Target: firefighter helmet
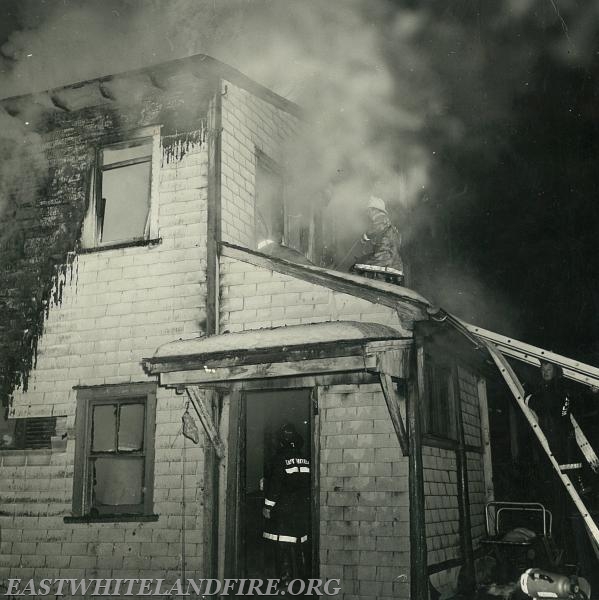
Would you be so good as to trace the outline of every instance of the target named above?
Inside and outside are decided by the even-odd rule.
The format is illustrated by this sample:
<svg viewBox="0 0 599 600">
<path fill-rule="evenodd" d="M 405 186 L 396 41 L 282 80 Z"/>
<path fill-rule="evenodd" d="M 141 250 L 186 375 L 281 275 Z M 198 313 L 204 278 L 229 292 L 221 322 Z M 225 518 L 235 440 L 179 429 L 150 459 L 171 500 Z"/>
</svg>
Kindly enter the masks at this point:
<svg viewBox="0 0 599 600">
<path fill-rule="evenodd" d="M 279 434 L 279 442 L 281 447 L 301 448 L 303 444 L 303 440 L 302 436 L 298 433 L 295 427 L 292 423 L 285 423 L 281 428 Z"/>
<path fill-rule="evenodd" d="M 386 205 L 385 204 L 384 200 L 378 197 L 372 196 L 371 196 L 368 203 L 367 208 L 372 208 L 382 212 L 387 213 Z"/>
</svg>

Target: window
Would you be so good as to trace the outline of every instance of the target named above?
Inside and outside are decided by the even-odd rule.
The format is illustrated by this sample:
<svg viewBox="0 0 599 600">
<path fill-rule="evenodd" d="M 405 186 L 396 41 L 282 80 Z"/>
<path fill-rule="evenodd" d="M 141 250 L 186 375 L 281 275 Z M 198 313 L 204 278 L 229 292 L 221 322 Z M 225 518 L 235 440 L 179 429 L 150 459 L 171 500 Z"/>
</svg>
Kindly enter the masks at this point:
<svg viewBox="0 0 599 600">
<path fill-rule="evenodd" d="M 268 251 L 267 246 L 273 243 L 281 244 L 302 254 L 308 258 L 312 258 L 312 250 L 314 234 L 313 209 L 309 199 L 302 198 L 302 203 L 293 190 L 288 188 L 284 179 L 284 172 L 278 164 L 258 149 L 256 153 L 255 212 L 255 243 L 258 250 Z"/>
<path fill-rule="evenodd" d="M 73 511 L 76 515 L 93 517 L 135 515 L 148 515 L 152 513 L 155 405 L 155 387 L 151 384 L 133 384 L 129 385 L 79 389 L 77 396 L 77 444 L 76 449 Z"/>
<path fill-rule="evenodd" d="M 284 239 L 284 191 L 283 178 L 279 168 L 274 162 L 262 153 L 257 152 L 256 179 L 255 224 L 256 246 L 259 250 L 270 243 L 282 244 Z"/>
<path fill-rule="evenodd" d="M 456 439 L 455 406 L 452 374 L 450 366 L 434 359 L 431 355 L 425 353 L 424 362 L 425 401 L 423 405 L 424 433 L 440 437 L 452 439 Z"/>
<path fill-rule="evenodd" d="M 154 197 L 152 172 L 157 168 L 156 162 L 158 154 L 159 136 L 156 130 L 155 135 L 139 136 L 124 142 L 104 146 L 98 149 L 94 175 L 91 179 L 89 209 L 84 226 L 82 243 L 86 247 L 106 246 L 150 239 L 156 236 L 156 210 Z"/>
</svg>

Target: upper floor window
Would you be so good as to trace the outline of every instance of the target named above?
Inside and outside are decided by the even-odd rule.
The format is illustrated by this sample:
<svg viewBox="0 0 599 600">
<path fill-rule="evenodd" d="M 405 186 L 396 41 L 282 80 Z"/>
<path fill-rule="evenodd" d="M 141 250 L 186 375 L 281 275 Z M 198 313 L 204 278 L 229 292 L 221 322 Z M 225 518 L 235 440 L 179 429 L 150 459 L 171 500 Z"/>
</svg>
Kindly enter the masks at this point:
<svg viewBox="0 0 599 600">
<path fill-rule="evenodd" d="M 151 239 L 156 236 L 156 204 L 153 174 L 157 168 L 157 160 L 159 153 L 159 138 L 157 129 L 153 128 L 144 135 L 140 135 L 126 141 L 104 146 L 98 149 L 94 175 L 91 180 L 89 209 L 84 225 L 82 242 L 85 247 L 97 247 Z"/>
<path fill-rule="evenodd" d="M 274 161 L 258 149 L 256 155 L 255 198 L 255 240 L 257 249 L 269 252 L 268 246 L 272 244 L 283 245 L 296 251 L 313 260 L 314 233 L 313 208 L 309 202 L 298 203 L 287 188 L 283 169 Z"/>
<path fill-rule="evenodd" d="M 270 243 L 283 244 L 285 235 L 284 185 L 282 173 L 277 164 L 262 153 L 258 151 L 256 165 L 255 210 L 255 224 L 256 246 L 260 250 Z"/>
<path fill-rule="evenodd" d="M 423 415 L 424 433 L 439 437 L 450 439 L 456 439 L 456 427 L 455 423 L 456 413 L 452 373 L 451 367 L 447 364 L 434 358 L 429 354 L 425 354 L 424 363 L 424 375 L 425 397 L 422 405 Z"/>
</svg>

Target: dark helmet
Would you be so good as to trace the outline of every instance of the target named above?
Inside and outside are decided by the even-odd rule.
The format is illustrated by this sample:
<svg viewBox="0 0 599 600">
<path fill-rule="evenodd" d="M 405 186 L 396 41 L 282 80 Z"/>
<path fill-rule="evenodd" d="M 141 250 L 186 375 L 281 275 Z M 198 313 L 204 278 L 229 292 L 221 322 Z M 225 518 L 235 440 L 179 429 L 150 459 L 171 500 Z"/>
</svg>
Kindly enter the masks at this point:
<svg viewBox="0 0 599 600">
<path fill-rule="evenodd" d="M 297 448 L 298 450 L 303 444 L 303 440 L 302 436 L 298 433 L 294 425 L 290 423 L 285 423 L 281 428 L 279 435 L 279 443 L 281 447 Z"/>
</svg>

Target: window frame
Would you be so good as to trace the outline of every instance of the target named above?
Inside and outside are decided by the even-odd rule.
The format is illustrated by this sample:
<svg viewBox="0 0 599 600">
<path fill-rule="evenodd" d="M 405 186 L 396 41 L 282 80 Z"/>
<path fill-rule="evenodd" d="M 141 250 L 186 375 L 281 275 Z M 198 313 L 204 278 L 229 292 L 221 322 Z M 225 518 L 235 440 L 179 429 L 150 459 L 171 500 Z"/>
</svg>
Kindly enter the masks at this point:
<svg viewBox="0 0 599 600">
<path fill-rule="evenodd" d="M 88 194 L 88 205 L 81 236 L 81 246 L 85 249 L 103 249 L 150 242 L 158 238 L 158 175 L 160 167 L 160 136 L 161 126 L 150 126 L 120 135 L 118 139 L 103 140 L 95 149 L 93 163 L 90 170 Z M 146 162 L 150 162 L 148 225 L 142 236 L 134 236 L 121 240 L 101 241 L 99 224 L 102 194 L 102 182 L 104 172 Z M 147 140 L 151 140 L 151 153 L 148 160 L 147 156 L 134 159 L 115 162 L 105 167 L 104 162 L 104 150 L 126 149 Z"/>
<path fill-rule="evenodd" d="M 156 405 L 156 383 L 134 383 L 121 385 L 81 387 L 75 388 L 77 393 L 75 462 L 73 484 L 73 497 L 72 510 L 74 517 L 95 518 L 101 520 L 129 520 L 153 515 Z M 143 399 L 145 406 L 144 439 L 144 452 L 143 500 L 138 509 L 132 509 L 129 504 L 130 511 L 91 514 L 92 507 L 91 498 L 92 494 L 91 471 L 90 467 L 91 461 L 92 424 L 93 406 L 112 403 L 125 404 L 138 402 Z"/>
<path fill-rule="evenodd" d="M 301 254 L 311 261 L 315 259 L 315 217 L 313 205 L 309 208 L 310 212 L 302 215 L 306 221 L 298 223 L 293 221 L 295 215 L 291 215 L 291 208 L 288 196 L 289 185 L 287 180 L 285 168 L 263 151 L 255 146 L 255 177 L 254 200 L 254 228 L 253 235 L 255 248 L 260 252 L 259 242 L 264 240 L 259 240 L 257 235 L 258 231 L 257 223 L 258 205 L 258 174 L 260 169 L 269 172 L 272 176 L 280 178 L 281 186 L 281 199 L 282 203 L 280 210 L 281 244 Z M 295 232 L 298 239 L 292 239 Z M 303 235 L 308 236 L 303 240 Z M 277 240 L 272 240 L 277 244 Z"/>
<path fill-rule="evenodd" d="M 457 444 L 458 438 L 457 417 L 456 412 L 457 411 L 454 384 L 455 373 L 450 360 L 431 353 L 425 350 L 423 364 L 424 400 L 422 407 L 422 423 L 423 435 L 434 440 L 442 440 Z M 441 422 L 448 422 L 448 427 L 446 431 L 439 431 L 431 427 L 431 417 L 432 409 L 437 406 L 433 386 L 439 384 L 439 372 L 443 372 L 446 377 L 447 389 L 447 399 L 446 406 L 441 417 Z"/>
<path fill-rule="evenodd" d="M 281 229 L 281 240 L 272 239 L 276 243 L 285 244 L 288 236 L 287 209 L 285 198 L 285 179 L 283 170 L 279 164 L 262 151 L 256 148 L 255 153 L 255 182 L 254 205 L 254 244 L 257 249 L 260 249 L 260 243 L 267 240 L 258 240 L 258 185 L 259 171 L 263 170 L 267 172 L 272 176 L 280 179 L 280 183 L 282 199 L 282 204 L 280 208 L 280 220 L 277 224 Z M 275 234 L 271 230 L 270 235 Z"/>
</svg>

